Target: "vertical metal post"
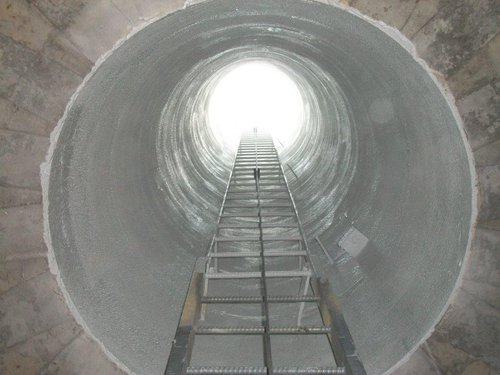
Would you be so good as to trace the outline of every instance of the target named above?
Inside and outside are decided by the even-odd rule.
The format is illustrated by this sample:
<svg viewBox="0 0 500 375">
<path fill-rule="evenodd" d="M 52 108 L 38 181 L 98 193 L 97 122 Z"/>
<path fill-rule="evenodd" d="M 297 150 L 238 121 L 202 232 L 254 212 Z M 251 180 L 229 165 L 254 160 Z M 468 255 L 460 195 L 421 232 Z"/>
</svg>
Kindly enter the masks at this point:
<svg viewBox="0 0 500 375">
<path fill-rule="evenodd" d="M 201 297 L 201 292 L 203 285 L 203 280 L 204 270 L 207 258 L 198 258 L 196 262 L 179 322 L 173 342 L 165 373 L 165 375 L 177 375 L 185 373 L 190 362 L 194 344 L 196 324 L 200 315 Z"/>
<path fill-rule="evenodd" d="M 322 279 L 314 278 L 311 283 L 314 293 L 320 297 L 319 302 L 319 306 L 321 317 L 325 325 L 331 327 L 331 331 L 327 336 L 333 353 L 338 366 L 343 366 L 346 370 L 346 374 L 351 375 L 367 375 L 364 367 L 356 351 L 354 342 L 334 294 L 331 289 L 328 279 Z"/>
</svg>

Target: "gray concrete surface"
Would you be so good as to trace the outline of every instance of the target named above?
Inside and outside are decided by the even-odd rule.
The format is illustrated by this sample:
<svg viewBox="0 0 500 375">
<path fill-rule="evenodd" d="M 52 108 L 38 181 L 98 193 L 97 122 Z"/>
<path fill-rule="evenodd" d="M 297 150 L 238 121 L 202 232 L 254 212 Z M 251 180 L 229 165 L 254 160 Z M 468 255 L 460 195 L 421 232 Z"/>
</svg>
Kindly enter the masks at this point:
<svg viewBox="0 0 500 375">
<path fill-rule="evenodd" d="M 45 188 L 49 238 L 63 285 L 82 320 L 111 353 L 134 372 L 160 373 L 176 326 L 194 258 L 203 255 L 210 240 L 234 152 L 225 148 L 212 136 L 203 115 L 214 72 L 232 63 L 263 58 L 283 66 L 297 81 L 310 112 L 299 136 L 280 153 L 298 176 L 290 181 L 308 235 L 321 237 L 329 251 L 336 252 L 336 244 L 353 224 L 370 242 L 351 263 L 352 268 L 324 267 L 320 271 L 331 278 L 334 287 L 355 272 L 362 275 L 361 281 L 342 290 L 342 305 L 364 363 L 370 373 L 384 373 L 396 364 L 428 334 L 444 310 L 459 277 L 475 213 L 470 164 L 462 134 L 452 110 L 436 83 L 408 50 L 372 24 L 340 8 L 294 1 L 245 2 L 241 1 L 213 1 L 200 3 L 161 19 L 136 33 L 106 58 L 81 89 L 56 131 Z M 304 349 L 304 360 L 314 354 Z"/>
<path fill-rule="evenodd" d="M 42 150 L 41 144 L 61 115 L 70 95 L 97 58 L 134 27 L 150 18 L 167 13 L 182 6 L 182 1 L 123 1 L 95 0 L 91 2 L 76 1 L 53 3 L 45 1 L 0 1 L 0 27 L 2 52 L 0 86 L 1 128 L 9 130 L 2 139 L 2 159 L 0 195 L 2 207 L 0 222 L 2 232 L 0 278 L 2 289 L 0 327 L 1 331 L 0 374 L 70 373 L 113 373 L 119 371 L 106 360 L 97 345 L 78 329 L 67 310 L 63 309 L 51 320 L 51 314 L 39 314 L 43 300 L 53 304 L 63 299 L 56 283 L 43 281 L 54 277 L 47 273 L 46 250 L 41 235 L 41 195 L 35 172 L 43 157 L 42 152 L 31 154 L 31 147 Z M 498 175 L 499 156 L 495 144 L 498 140 L 498 35 L 498 29 L 490 25 L 498 14 L 493 1 L 417 1 L 397 0 L 369 1 L 345 1 L 368 15 L 397 27 L 417 45 L 419 52 L 434 67 L 437 78 L 449 85 L 465 123 L 465 128 L 476 158 L 481 202 L 478 228 L 462 285 L 450 308 L 426 346 L 418 350 L 406 365 L 397 370 L 397 374 L 495 374 L 498 357 L 498 282 L 498 198 L 500 182 Z M 12 341 L 8 338 L 18 325 L 21 317 L 28 328 L 24 336 Z M 354 283 L 362 277 L 354 273 L 347 283 Z M 78 353 L 86 355 L 91 361 L 80 362 Z M 27 296 L 37 294 L 44 297 L 37 300 Z M 21 158 L 11 157 L 16 151 Z M 34 304 L 23 303 L 26 298 Z"/>
</svg>

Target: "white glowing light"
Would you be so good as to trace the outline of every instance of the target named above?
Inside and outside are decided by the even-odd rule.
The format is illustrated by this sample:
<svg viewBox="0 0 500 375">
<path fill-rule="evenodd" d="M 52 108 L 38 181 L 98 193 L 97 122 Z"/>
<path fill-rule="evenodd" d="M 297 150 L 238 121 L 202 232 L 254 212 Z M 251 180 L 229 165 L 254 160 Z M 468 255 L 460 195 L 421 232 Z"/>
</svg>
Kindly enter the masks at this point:
<svg viewBox="0 0 500 375">
<path fill-rule="evenodd" d="M 239 141 L 241 132 L 255 128 L 269 132 L 284 145 L 296 136 L 304 117 L 304 106 L 301 94 L 295 82 L 282 70 L 273 64 L 265 62 L 247 62 L 236 66 L 223 75 L 215 86 L 209 98 L 208 107 L 208 123 L 216 137 L 230 146 L 237 146 Z"/>
</svg>

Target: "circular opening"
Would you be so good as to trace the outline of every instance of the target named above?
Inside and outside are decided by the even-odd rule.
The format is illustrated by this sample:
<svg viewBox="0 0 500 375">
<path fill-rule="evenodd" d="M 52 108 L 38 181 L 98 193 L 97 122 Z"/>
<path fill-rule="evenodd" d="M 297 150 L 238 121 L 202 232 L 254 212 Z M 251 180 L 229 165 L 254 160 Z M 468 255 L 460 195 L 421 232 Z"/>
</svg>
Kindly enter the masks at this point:
<svg viewBox="0 0 500 375">
<path fill-rule="evenodd" d="M 377 25 L 339 8 L 312 2 L 293 0 L 218 0 L 203 2 L 154 22 L 122 43 L 86 81 L 66 113 L 51 149 L 48 183 L 43 187 L 49 247 L 67 292 L 87 328 L 117 358 L 135 373 L 163 373 L 195 258 L 204 255 L 212 237 L 235 152 L 231 147 L 243 127 L 267 127 L 286 146 L 278 149 L 310 244 L 317 271 L 331 280 L 359 352 L 370 374 L 384 373 L 406 356 L 433 328 L 455 288 L 469 240 L 473 208 L 469 158 L 452 108 L 428 72 L 407 49 Z M 199 363 L 218 360 L 221 352 L 235 361 L 251 354 L 246 343 L 237 340 L 219 352 L 210 342 Z M 296 359 L 310 358 L 315 345 L 311 341 L 283 351 Z M 315 239 L 319 238 L 334 263 L 324 255 Z M 230 312 L 224 313 L 221 324 L 230 324 Z M 253 354 L 262 354 L 255 346 Z"/>
<path fill-rule="evenodd" d="M 262 61 L 237 63 L 223 69 L 208 96 L 208 113 L 207 122 L 217 140 L 221 141 L 227 146 L 233 148 L 238 145 L 241 132 L 255 128 L 261 131 L 267 131 L 277 139 L 284 144 L 290 143 L 296 136 L 304 121 L 304 105 L 302 96 L 297 85 L 288 74 L 270 62 Z"/>
</svg>

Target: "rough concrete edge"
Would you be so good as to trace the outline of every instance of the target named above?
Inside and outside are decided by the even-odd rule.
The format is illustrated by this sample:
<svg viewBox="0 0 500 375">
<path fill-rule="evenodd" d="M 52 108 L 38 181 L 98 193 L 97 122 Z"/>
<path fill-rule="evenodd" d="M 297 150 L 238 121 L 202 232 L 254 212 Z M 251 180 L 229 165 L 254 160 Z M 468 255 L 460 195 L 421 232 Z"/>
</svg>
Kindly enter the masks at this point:
<svg viewBox="0 0 500 375">
<path fill-rule="evenodd" d="M 50 144 L 44 161 L 40 166 L 40 173 L 42 192 L 43 226 L 43 237 L 48 249 L 47 256 L 49 268 L 51 272 L 55 277 L 70 311 L 77 322 L 83 329 L 100 347 L 102 351 L 108 358 L 113 363 L 121 370 L 131 375 L 139 375 L 131 370 L 108 350 L 101 340 L 94 335 L 79 312 L 66 288 L 58 267 L 52 243 L 50 232 L 50 226 L 48 218 L 49 204 L 48 198 L 50 177 L 50 170 L 54 151 L 61 131 L 68 114 L 80 92 L 108 57 L 112 55 L 120 46 L 137 33 L 158 20 L 185 8 L 182 7 L 171 12 L 158 15 L 149 19 L 141 18 L 139 20 L 140 24 L 133 27 L 127 35 L 117 41 L 112 48 L 103 54 L 95 63 L 92 69 L 86 76 L 71 97 L 62 116 L 53 130 L 50 135 Z"/>
<path fill-rule="evenodd" d="M 335 4 L 326 4 L 331 6 L 335 6 L 363 19 L 378 28 L 399 43 L 421 66 L 428 74 L 447 102 L 454 117 L 459 131 L 461 135 L 465 150 L 468 157 L 469 169 L 471 180 L 471 211 L 469 237 L 465 253 L 463 259 L 459 262 L 460 270 L 459 274 L 456 279 L 455 286 L 451 293 L 442 310 L 438 315 L 432 327 L 412 349 L 398 362 L 384 373 L 384 375 L 389 375 L 407 362 L 414 353 L 418 350 L 421 345 L 427 341 L 434 331 L 436 326 L 440 323 L 458 293 L 463 282 L 465 272 L 468 266 L 471 252 L 472 242 L 475 236 L 477 222 L 479 198 L 478 181 L 472 149 L 465 131 L 465 127 L 456 105 L 456 100 L 452 94 L 447 84 L 439 79 L 442 75 L 428 66 L 427 62 L 419 56 L 415 46 L 400 30 L 381 21 L 377 20 L 365 15 L 358 10 L 342 3 L 338 0 L 333 0 Z M 321 0 L 304 0 L 310 2 L 317 2 Z"/>
<path fill-rule="evenodd" d="M 459 264 L 461 268 L 454 288 L 448 300 L 429 331 L 405 356 L 384 374 L 390 374 L 409 360 L 411 356 L 432 334 L 458 293 L 463 281 L 464 272 L 468 265 L 477 222 L 478 208 L 478 182 L 473 153 L 467 137 L 462 119 L 456 106 L 456 100 L 449 89 L 438 78 L 440 74 L 429 67 L 424 59 L 419 56 L 413 43 L 398 29 L 365 15 L 358 10 L 342 3 L 338 0 L 334 0 L 334 4 L 326 4 L 320 0 L 299 0 L 308 3 L 317 3 L 329 6 L 334 6 L 368 22 L 382 31 L 401 45 L 422 67 L 429 75 L 448 103 L 459 129 L 468 158 L 471 181 L 471 190 L 472 194 L 470 228 L 468 242 L 464 258 Z M 107 349 L 103 343 L 93 334 L 79 313 L 64 285 L 62 278 L 59 272 L 52 245 L 48 217 L 48 195 L 50 170 L 52 158 L 59 135 L 68 113 L 79 93 L 107 58 L 129 38 L 149 25 L 168 15 L 199 3 L 212 1 L 210 0 L 187 0 L 182 8 L 170 13 L 159 15 L 148 20 L 142 19 L 143 23 L 134 27 L 126 36 L 118 40 L 112 48 L 101 56 L 96 62 L 90 73 L 86 76 L 69 101 L 63 115 L 50 135 L 50 143 L 46 158 L 40 167 L 42 190 L 43 220 L 44 224 L 44 239 L 48 248 L 48 261 L 50 270 L 55 276 L 68 306 L 75 319 L 92 339 L 97 342 L 106 356 L 122 370 L 132 375 L 136 375 Z"/>
</svg>

